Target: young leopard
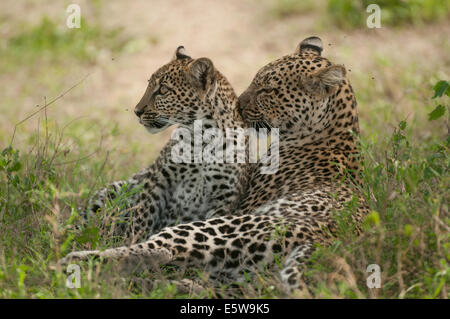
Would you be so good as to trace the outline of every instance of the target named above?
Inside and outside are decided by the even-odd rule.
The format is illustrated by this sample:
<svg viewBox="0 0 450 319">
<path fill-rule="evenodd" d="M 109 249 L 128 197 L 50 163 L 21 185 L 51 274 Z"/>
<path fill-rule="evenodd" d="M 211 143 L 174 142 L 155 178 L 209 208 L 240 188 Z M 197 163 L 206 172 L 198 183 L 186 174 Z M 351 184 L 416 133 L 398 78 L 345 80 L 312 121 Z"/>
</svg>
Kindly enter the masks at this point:
<svg viewBox="0 0 450 319">
<path fill-rule="evenodd" d="M 236 204 L 245 184 L 245 168 L 243 164 L 200 160 L 195 162 L 193 157 L 182 162 L 182 157 L 177 158 L 177 148 L 186 136 L 182 131 L 187 132 L 191 142 L 185 144 L 193 149 L 194 136 L 202 142 L 201 138 L 210 130 L 215 128 L 225 136 L 227 127 L 236 129 L 245 127 L 240 115 L 236 112 L 237 97 L 233 89 L 224 76 L 214 68 L 213 63 L 208 58 L 192 59 L 186 53 L 183 47 L 179 47 L 176 51 L 173 61 L 163 66 L 152 75 L 144 95 L 135 108 L 135 112 L 141 124 L 151 133 L 157 133 L 174 124 L 181 125 L 173 135 L 179 137 L 169 141 L 153 164 L 125 181 L 118 181 L 97 192 L 90 201 L 88 215 L 95 214 L 104 207 L 107 200 L 117 199 L 120 211 L 118 220 L 113 223 L 115 235 L 134 242 L 142 240 L 168 226 L 224 215 L 236 209 Z M 224 144 L 233 142 L 233 136 L 229 136 L 229 140 L 224 140 Z M 126 197 L 125 203 L 120 203 L 120 196 Z"/>
<path fill-rule="evenodd" d="M 287 291 L 300 288 L 302 283 L 301 273 L 316 244 L 325 245 L 332 241 L 335 230 L 334 214 L 343 211 L 351 212 L 353 221 L 358 225 L 369 210 L 356 186 L 359 166 L 357 145 L 358 121 L 355 98 L 342 66 L 333 64 L 321 56 L 322 42 L 318 37 L 310 37 L 300 43 L 295 53 L 283 57 L 263 67 L 257 74 L 249 87 L 239 98 L 239 109 L 245 120 L 257 127 L 267 126 L 279 129 L 279 154 L 270 154 L 270 156 L 279 156 L 279 170 L 273 174 L 261 174 L 257 166 L 252 172 L 248 186 L 237 210 L 231 215 L 169 227 L 154 235 L 147 241 L 133 245 L 100 251 L 84 251 L 71 253 L 63 261 L 96 257 L 121 260 L 125 262 L 150 268 L 165 264 L 202 267 L 209 272 L 212 279 L 227 280 L 241 280 L 244 273 L 256 271 L 264 266 L 277 268 L 278 261 L 282 261 L 281 279 Z"/>
</svg>

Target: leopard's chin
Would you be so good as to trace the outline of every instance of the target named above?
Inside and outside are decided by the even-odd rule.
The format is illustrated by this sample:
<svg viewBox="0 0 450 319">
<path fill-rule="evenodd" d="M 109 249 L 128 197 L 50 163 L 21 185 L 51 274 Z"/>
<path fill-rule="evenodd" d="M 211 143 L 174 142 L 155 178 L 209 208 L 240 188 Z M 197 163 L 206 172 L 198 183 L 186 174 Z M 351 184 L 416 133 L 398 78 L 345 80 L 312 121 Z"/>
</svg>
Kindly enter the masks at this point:
<svg viewBox="0 0 450 319">
<path fill-rule="evenodd" d="M 242 118 L 244 122 L 250 126 L 254 126 L 259 124 L 256 123 L 260 123 L 264 122 L 264 118 L 262 114 L 253 114 L 253 112 L 248 112 L 244 111 L 240 114 L 242 114 Z"/>
<path fill-rule="evenodd" d="M 167 124 L 167 126 L 160 128 L 152 127 L 148 126 L 144 126 L 146 129 L 150 134 L 154 134 L 164 131 L 168 126 Z"/>
<path fill-rule="evenodd" d="M 163 131 L 171 125 L 165 120 L 166 119 L 161 118 L 150 122 L 148 122 L 140 120 L 140 124 L 142 124 L 150 134 L 155 134 Z"/>
</svg>

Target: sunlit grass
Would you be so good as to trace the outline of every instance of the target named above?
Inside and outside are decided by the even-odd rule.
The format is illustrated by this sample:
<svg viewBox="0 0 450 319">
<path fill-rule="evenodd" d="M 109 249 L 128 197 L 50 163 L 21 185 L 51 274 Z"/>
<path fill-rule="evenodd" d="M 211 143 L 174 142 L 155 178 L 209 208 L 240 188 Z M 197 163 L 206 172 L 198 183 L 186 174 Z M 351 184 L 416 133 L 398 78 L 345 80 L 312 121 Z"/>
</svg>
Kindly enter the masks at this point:
<svg viewBox="0 0 450 319">
<path fill-rule="evenodd" d="M 104 30 L 97 26 L 92 26 L 87 22 L 83 20 L 81 22 L 82 27 L 71 29 L 57 24 L 45 16 L 39 24 L 31 26 L 22 26 L 20 30 L 7 37 L 3 37 L 0 43 L 0 72 L 10 72 L 25 64 L 31 66 L 44 63 L 48 66 L 64 64 L 71 60 L 75 59 L 84 63 L 94 63 L 99 51 L 104 50 L 115 52 L 122 50 L 128 41 L 120 37 L 120 29 Z"/>
<path fill-rule="evenodd" d="M 330 27 L 345 29 L 352 29 L 366 26 L 366 21 L 368 17 L 374 11 L 366 12 L 366 8 L 371 4 L 377 4 L 381 10 L 381 25 L 398 26 L 407 25 L 411 24 L 420 25 L 442 21 L 449 18 L 450 14 L 450 5 L 448 1 L 444 0 L 413 0 L 409 1 L 393 0 L 384 0 L 375 2 L 370 0 L 319 0 L 315 1 L 305 0 L 271 0 L 268 13 L 276 18 L 284 18 L 301 15 L 315 10 L 323 13 L 320 23 Z"/>
</svg>

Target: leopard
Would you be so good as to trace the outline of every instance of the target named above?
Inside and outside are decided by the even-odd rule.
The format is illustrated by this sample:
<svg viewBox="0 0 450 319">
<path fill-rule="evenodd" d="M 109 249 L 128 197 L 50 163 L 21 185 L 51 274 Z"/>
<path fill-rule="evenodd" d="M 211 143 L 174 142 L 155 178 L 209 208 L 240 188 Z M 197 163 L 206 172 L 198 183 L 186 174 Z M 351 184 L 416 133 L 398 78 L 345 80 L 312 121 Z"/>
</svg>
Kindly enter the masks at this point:
<svg viewBox="0 0 450 319">
<path fill-rule="evenodd" d="M 245 186 L 246 166 L 240 163 L 219 161 L 213 158 L 209 161 L 193 158 L 192 153 L 196 139 L 205 144 L 205 133 L 214 129 L 227 138 L 223 142 L 225 147 L 234 142 L 235 136 L 225 135 L 225 129 L 242 129 L 246 127 L 237 111 L 237 96 L 225 76 L 220 73 L 209 58 L 192 59 L 183 46 L 178 46 L 171 61 L 152 74 L 144 94 L 136 106 L 134 111 L 141 125 L 151 134 L 159 133 L 174 125 L 178 125 L 171 138 L 151 165 L 123 181 L 116 181 L 96 192 L 89 202 L 84 214 L 84 223 L 95 216 L 100 218 L 101 229 L 107 230 L 121 243 L 138 242 L 144 240 L 166 227 L 227 214 L 235 209 L 237 201 Z M 108 202 L 114 209 L 114 214 L 105 214 Z M 184 157 L 180 155 L 183 150 L 185 146 Z"/>
<path fill-rule="evenodd" d="M 236 210 L 227 215 L 165 228 L 145 241 L 133 245 L 101 250 L 80 251 L 71 253 L 61 261 L 99 259 L 106 261 L 118 260 L 124 265 L 154 270 L 163 265 L 174 265 L 181 268 L 197 267 L 202 269 L 209 275 L 208 279 L 214 283 L 240 282 L 262 270 L 274 271 L 286 294 L 305 289 L 304 272 L 314 252 L 318 247 L 330 245 L 336 238 L 338 230 L 337 217 L 342 215 L 349 216 L 346 221 L 348 230 L 358 235 L 362 232 L 361 225 L 370 208 L 361 188 L 361 157 L 359 149 L 359 125 L 356 99 L 343 65 L 334 64 L 322 55 L 323 43 L 319 37 L 312 36 L 301 41 L 293 53 L 281 57 L 261 68 L 257 73 L 249 86 L 239 97 L 237 111 L 248 125 L 263 130 L 277 130 L 280 137 L 269 142 L 277 144 L 278 152 L 271 152 L 270 157 L 278 157 L 279 169 L 271 174 L 262 174 L 260 162 L 250 170 L 247 185 Z"/>
</svg>

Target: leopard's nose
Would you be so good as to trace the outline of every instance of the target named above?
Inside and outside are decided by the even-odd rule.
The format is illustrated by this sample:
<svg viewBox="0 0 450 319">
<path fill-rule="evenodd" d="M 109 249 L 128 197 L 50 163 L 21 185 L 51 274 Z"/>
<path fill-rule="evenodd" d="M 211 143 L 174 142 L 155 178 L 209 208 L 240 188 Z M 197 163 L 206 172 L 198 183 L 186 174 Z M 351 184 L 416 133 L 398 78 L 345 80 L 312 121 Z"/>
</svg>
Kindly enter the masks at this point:
<svg viewBox="0 0 450 319">
<path fill-rule="evenodd" d="M 246 92 L 242 94 L 241 95 L 238 99 L 237 107 L 239 114 L 243 115 L 243 111 L 248 104 L 249 104 L 250 100 L 250 98 L 249 96 Z"/>
<path fill-rule="evenodd" d="M 146 106 L 142 107 L 143 108 L 136 107 L 134 111 L 136 115 L 136 116 L 140 117 L 144 112 L 144 110 Z"/>
<path fill-rule="evenodd" d="M 237 105 L 237 109 L 238 113 L 242 116 L 242 105 L 240 100 L 238 100 Z"/>
</svg>

